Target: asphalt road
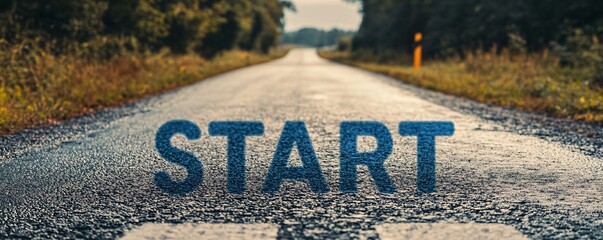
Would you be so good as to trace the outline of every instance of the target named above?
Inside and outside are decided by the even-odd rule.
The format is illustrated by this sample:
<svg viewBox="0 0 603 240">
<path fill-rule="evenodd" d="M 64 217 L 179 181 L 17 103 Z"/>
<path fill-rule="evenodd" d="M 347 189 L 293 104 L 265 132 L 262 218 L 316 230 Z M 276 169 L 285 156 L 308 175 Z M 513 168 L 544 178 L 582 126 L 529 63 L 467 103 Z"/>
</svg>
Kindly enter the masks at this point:
<svg viewBox="0 0 603 240">
<path fill-rule="evenodd" d="M 578 238 L 603 239 L 603 159 L 596 155 L 589 155 L 563 143 L 514 132 L 473 115 L 459 112 L 420 97 L 410 88 L 392 79 L 320 59 L 312 49 L 292 50 L 284 59 L 216 76 L 210 79 L 120 108 L 107 110 L 93 118 L 85 117 L 63 124 L 5 137 L 0 164 L 0 238 L 119 238 L 152 223 L 187 224 L 244 224 L 270 230 L 280 238 L 369 238 L 405 236 L 409 223 L 435 223 L 430 228 L 443 229 L 442 223 L 498 224 L 530 238 Z M 379 121 L 387 125 L 393 136 L 393 152 L 384 165 L 397 187 L 398 193 L 385 195 L 378 192 L 365 167 L 359 168 L 359 191 L 355 194 L 339 194 L 339 122 L 354 120 Z M 285 121 L 305 121 L 330 192 L 316 195 L 303 182 L 285 182 L 276 195 L 262 193 L 261 188 Z M 159 190 L 153 180 L 155 173 L 167 170 L 174 177 L 184 177 L 185 171 L 161 158 L 155 147 L 155 133 L 162 124 L 173 119 L 186 119 L 199 125 L 203 134 L 199 140 L 189 141 L 181 135 L 172 139 L 176 146 L 193 153 L 203 162 L 205 180 L 197 191 L 183 196 L 168 195 Z M 265 127 L 264 136 L 247 138 L 247 191 L 242 195 L 228 193 L 226 183 L 226 137 L 208 136 L 208 122 L 220 120 L 239 120 L 262 121 Z M 437 190 L 429 195 L 416 192 L 416 138 L 398 136 L 397 129 L 399 121 L 454 121 L 456 128 L 454 136 L 437 138 Z M 359 149 L 369 151 L 375 143 L 367 138 L 360 138 Z M 300 164 L 295 150 L 290 165 Z"/>
</svg>

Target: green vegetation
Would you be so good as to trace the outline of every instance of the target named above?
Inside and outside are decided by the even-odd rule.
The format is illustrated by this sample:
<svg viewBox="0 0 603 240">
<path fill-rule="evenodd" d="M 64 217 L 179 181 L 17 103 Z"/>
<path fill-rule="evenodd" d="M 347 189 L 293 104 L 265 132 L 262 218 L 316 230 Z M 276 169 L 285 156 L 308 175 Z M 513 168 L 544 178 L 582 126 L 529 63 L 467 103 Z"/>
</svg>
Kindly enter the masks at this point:
<svg viewBox="0 0 603 240">
<path fill-rule="evenodd" d="M 352 50 L 352 37 L 350 36 L 342 36 L 344 37 L 340 37 L 337 43 L 336 48 L 338 51 L 345 52 Z"/>
<path fill-rule="evenodd" d="M 395 50 L 410 53 L 413 48 L 414 41 L 413 37 L 416 32 L 424 33 L 423 47 L 427 57 L 445 57 L 479 49 L 488 51 L 495 45 L 498 51 L 506 47 L 512 48 L 524 46 L 528 51 L 540 51 L 550 47 L 553 42 L 564 46 L 575 29 L 581 29 L 585 35 L 603 37 L 603 11 L 599 0 L 576 0 L 571 2 L 559 0 L 537 0 L 533 1 L 511 0 L 466 0 L 444 1 L 406 0 L 351 0 L 361 2 L 364 18 L 354 42 L 355 49 L 367 49 L 379 51 Z"/>
<path fill-rule="evenodd" d="M 316 47 L 335 46 L 338 42 L 340 38 L 348 38 L 355 33 L 351 31 L 346 31 L 338 29 L 332 29 L 328 31 L 318 29 L 314 28 L 304 28 L 297 31 L 285 33 L 283 36 L 282 43 L 285 44 L 301 45 L 311 47 Z"/>
<path fill-rule="evenodd" d="M 52 123 L 101 108 L 116 105 L 194 82 L 227 71 L 270 60 L 284 56 L 286 50 L 278 50 L 265 54 L 234 50 L 223 53 L 209 61 L 197 54 L 174 55 L 167 51 L 158 53 L 141 55 L 125 55 L 106 62 L 93 62 L 69 55 L 56 56 L 43 49 L 25 43 L 16 46 L 4 44 L 0 45 L 0 62 L 8 63 L 10 67 L 0 69 L 2 80 L 0 87 L 0 133 L 5 133 L 41 124 Z"/>
<path fill-rule="evenodd" d="M 515 107 L 528 111 L 543 112 L 558 116 L 603 123 L 603 45 L 600 41 L 603 37 L 603 16 L 599 2 L 592 0 L 580 0 L 569 2 L 557 0 L 523 1 L 518 0 L 504 1 L 467 0 L 451 1 L 387 0 L 360 0 L 365 15 L 358 33 L 353 39 L 352 51 L 321 52 L 322 56 L 330 59 L 392 76 L 408 83 L 489 103 Z M 415 45 L 413 37 L 416 32 L 423 32 L 424 67 L 417 71 L 412 68 L 412 53 Z"/>
<path fill-rule="evenodd" d="M 50 1 L 34 0 L 5 0 L 0 2 L 0 37 L 11 44 L 17 44 L 21 41 L 33 39 L 42 39 L 37 43 L 51 47 L 54 52 L 67 53 L 73 49 L 79 50 L 86 49 L 83 53 L 92 58 L 109 57 L 119 54 L 118 50 L 127 50 L 139 52 L 151 51 L 156 52 L 167 47 L 174 53 L 185 53 L 192 52 L 199 53 L 206 57 L 212 57 L 221 52 L 237 47 L 243 50 L 253 50 L 265 53 L 279 42 L 279 33 L 282 27 L 283 9 L 292 6 L 290 2 L 282 0 L 240 1 L 236 0 L 57 0 Z"/>
<path fill-rule="evenodd" d="M 465 58 L 453 57 L 442 60 L 430 60 L 418 71 L 408 64 L 404 65 L 361 60 L 354 60 L 353 54 L 349 52 L 323 51 L 319 54 L 325 58 L 364 69 L 388 75 L 414 85 L 459 96 L 470 98 L 482 102 L 514 107 L 527 111 L 548 113 L 558 117 L 571 117 L 576 119 L 603 123 L 603 92 L 600 86 L 592 86 L 589 82 L 580 80 L 592 78 L 593 68 L 580 68 L 562 67 L 558 58 L 546 53 L 520 54 L 514 55 L 505 50 L 500 53 L 494 50 L 488 52 L 478 51 L 466 54 Z"/>
<path fill-rule="evenodd" d="M 271 50 L 279 43 L 284 9 L 293 9 L 291 2 L 283 0 L 240 1 L 230 0 L 57 0 L 50 1 L 33 0 L 2 0 L 0 4 L 0 100 L 0 133 L 5 133 L 36 125 L 58 121 L 100 108 L 115 105 L 199 80 L 218 73 L 269 60 L 285 55 L 283 50 Z"/>
</svg>

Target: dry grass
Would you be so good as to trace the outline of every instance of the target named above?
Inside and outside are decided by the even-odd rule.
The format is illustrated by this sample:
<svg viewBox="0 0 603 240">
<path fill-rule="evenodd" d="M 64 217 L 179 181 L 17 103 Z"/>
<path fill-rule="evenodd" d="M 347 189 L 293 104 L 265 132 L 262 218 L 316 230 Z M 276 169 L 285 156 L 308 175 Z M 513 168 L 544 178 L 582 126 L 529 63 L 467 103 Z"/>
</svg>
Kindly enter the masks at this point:
<svg viewBox="0 0 603 240">
<path fill-rule="evenodd" d="M 368 61 L 352 60 L 349 53 L 323 51 L 319 54 L 325 58 L 351 65 L 364 69 L 385 74 L 411 84 L 438 91 L 469 98 L 482 102 L 514 107 L 527 111 L 547 113 L 559 117 L 570 117 L 574 119 L 603 123 L 603 92 L 602 87 L 592 83 L 592 79 L 597 70 L 592 68 L 573 68 L 561 67 L 558 60 L 546 52 L 538 54 L 509 54 L 507 50 L 501 53 L 491 52 L 476 52 L 468 54 L 464 59 L 458 58 L 430 61 L 425 64 L 422 69 L 415 71 L 412 67 L 389 64 L 379 64 Z"/>
<path fill-rule="evenodd" d="M 116 105 L 201 80 L 210 76 L 249 65 L 268 61 L 283 56 L 286 50 L 279 50 L 267 55 L 262 55 L 240 51 L 230 51 L 210 61 L 193 54 L 180 56 L 172 55 L 168 53 L 143 55 L 139 54 L 122 56 L 113 60 L 100 62 L 82 60 L 82 58 L 67 55 L 61 56 L 50 54 L 48 50 L 37 48 L 31 44 L 10 45 L 0 42 L 0 121 L 0 133 L 9 133 L 17 130 L 42 124 L 52 123 L 98 109 Z"/>
</svg>

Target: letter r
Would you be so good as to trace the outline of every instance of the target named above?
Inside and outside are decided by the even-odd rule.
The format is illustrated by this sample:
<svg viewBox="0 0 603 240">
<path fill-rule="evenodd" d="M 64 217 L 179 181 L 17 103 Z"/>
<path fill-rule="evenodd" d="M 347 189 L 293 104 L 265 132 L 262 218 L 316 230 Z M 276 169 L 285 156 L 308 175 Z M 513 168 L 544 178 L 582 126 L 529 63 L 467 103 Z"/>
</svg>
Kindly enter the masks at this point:
<svg viewBox="0 0 603 240">
<path fill-rule="evenodd" d="M 391 134 L 386 126 L 379 122 L 342 122 L 340 125 L 340 191 L 346 193 L 353 193 L 357 191 L 357 165 L 366 165 L 378 189 L 382 193 L 394 193 L 396 190 L 395 186 L 386 171 L 383 165 L 392 152 L 392 138 Z M 372 136 L 376 138 L 377 144 L 376 150 L 372 152 L 358 152 L 357 147 L 357 136 Z"/>
</svg>

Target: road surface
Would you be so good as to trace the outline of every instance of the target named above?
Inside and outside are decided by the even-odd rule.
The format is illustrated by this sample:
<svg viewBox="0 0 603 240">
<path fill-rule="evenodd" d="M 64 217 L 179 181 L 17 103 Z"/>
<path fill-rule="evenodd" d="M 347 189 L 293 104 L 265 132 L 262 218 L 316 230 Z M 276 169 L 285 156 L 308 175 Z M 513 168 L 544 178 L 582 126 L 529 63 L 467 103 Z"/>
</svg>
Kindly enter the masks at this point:
<svg viewBox="0 0 603 240">
<path fill-rule="evenodd" d="M 175 236 L 188 233 L 215 237 L 224 234 L 257 238 L 396 238 L 428 236 L 432 238 L 477 232 L 496 237 L 535 238 L 603 238 L 603 159 L 586 155 L 563 144 L 505 130 L 497 124 L 455 111 L 419 97 L 408 87 L 389 78 L 320 59 L 312 49 L 296 49 L 282 59 L 220 75 L 122 108 L 137 110 L 105 121 L 97 127 L 85 128 L 65 140 L 51 129 L 40 134 L 40 138 L 62 139 L 57 144 L 34 144 L 35 134 L 9 141 L 4 151 L 0 166 L 0 238 L 56 237 L 89 238 L 138 238 L 153 232 Z M 359 191 L 355 194 L 339 194 L 339 122 L 356 120 L 379 121 L 387 125 L 393 136 L 393 152 L 384 165 L 399 191 L 393 194 L 379 194 L 366 168 L 359 167 Z M 278 139 L 286 121 L 305 121 L 330 192 L 323 194 L 313 194 L 304 182 L 285 182 L 276 195 L 261 193 L 261 187 L 276 148 Z M 192 153 L 203 162 L 205 180 L 195 192 L 182 196 L 169 195 L 159 190 L 153 180 L 156 172 L 167 171 L 176 178 L 185 176 L 183 169 L 162 159 L 155 148 L 155 134 L 161 125 L 173 119 L 186 119 L 198 125 L 203 133 L 199 140 L 189 141 L 181 135 L 172 139 L 175 145 Z M 266 128 L 263 136 L 247 138 L 247 191 L 243 194 L 228 194 L 226 183 L 226 137 L 208 136 L 208 122 L 220 120 L 239 120 L 262 121 Z M 437 138 L 437 190 L 429 195 L 416 192 L 416 138 L 398 136 L 397 125 L 400 121 L 453 121 L 456 127 L 454 136 Z M 369 151 L 375 146 L 371 138 L 359 138 L 359 149 Z M 301 164 L 294 150 L 289 165 Z"/>
</svg>

